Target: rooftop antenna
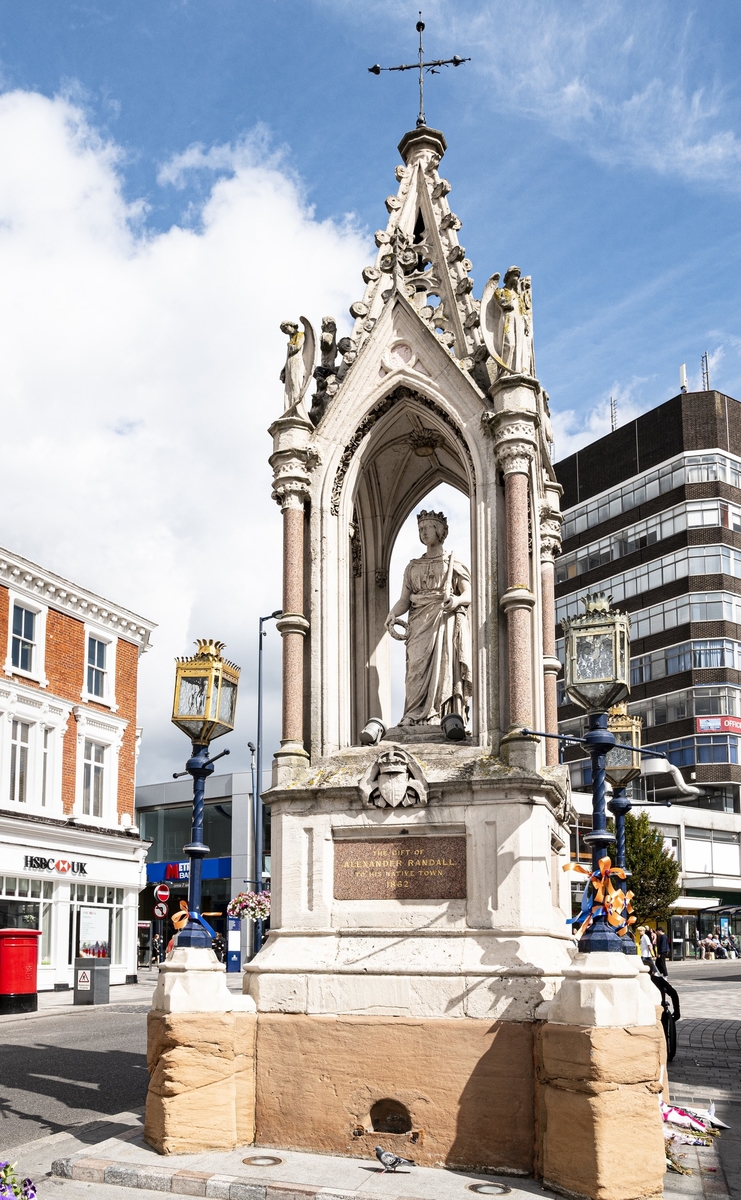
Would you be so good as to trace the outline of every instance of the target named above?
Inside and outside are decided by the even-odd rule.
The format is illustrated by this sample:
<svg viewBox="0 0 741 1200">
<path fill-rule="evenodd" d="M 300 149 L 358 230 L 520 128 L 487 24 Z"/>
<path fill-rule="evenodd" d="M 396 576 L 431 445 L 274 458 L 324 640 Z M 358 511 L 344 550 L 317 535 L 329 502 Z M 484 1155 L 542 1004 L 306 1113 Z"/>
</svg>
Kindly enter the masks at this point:
<svg viewBox="0 0 741 1200">
<path fill-rule="evenodd" d="M 711 391 L 710 385 L 709 366 L 708 354 L 706 350 L 701 359 L 702 377 L 703 391 Z"/>
<path fill-rule="evenodd" d="M 424 61 L 423 34 L 426 25 L 422 20 L 420 11 L 416 29 L 419 35 L 419 41 L 418 62 L 388 67 L 383 67 L 379 64 L 375 64 L 367 70 L 377 76 L 383 71 L 396 71 L 419 70 L 419 113 L 416 123 L 416 127 L 426 127 L 426 121 L 424 106 L 424 73 L 439 74 L 439 67 L 450 65 L 457 67 L 463 63 L 471 61 L 470 57 L 464 58 L 456 55 L 449 59 Z"/>
<path fill-rule="evenodd" d="M 617 427 L 617 404 L 615 399 L 611 394 L 610 401 L 610 411 L 611 431 L 614 432 Z"/>
<path fill-rule="evenodd" d="M 687 393 L 688 388 L 687 383 L 687 377 L 686 364 L 682 364 L 680 367 L 679 377 L 680 375 L 680 389 L 682 393 Z"/>
</svg>

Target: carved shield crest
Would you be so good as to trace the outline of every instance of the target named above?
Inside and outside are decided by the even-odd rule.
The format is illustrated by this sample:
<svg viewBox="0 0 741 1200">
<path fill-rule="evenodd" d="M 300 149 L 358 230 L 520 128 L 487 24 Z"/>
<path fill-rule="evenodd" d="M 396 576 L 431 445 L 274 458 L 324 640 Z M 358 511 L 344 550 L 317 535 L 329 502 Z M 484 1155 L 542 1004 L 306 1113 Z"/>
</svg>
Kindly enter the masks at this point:
<svg viewBox="0 0 741 1200">
<path fill-rule="evenodd" d="M 396 744 L 383 751 L 372 765 L 359 784 L 366 803 L 381 808 L 388 807 L 409 806 L 427 803 L 427 783 L 419 766 L 409 753 Z"/>
</svg>

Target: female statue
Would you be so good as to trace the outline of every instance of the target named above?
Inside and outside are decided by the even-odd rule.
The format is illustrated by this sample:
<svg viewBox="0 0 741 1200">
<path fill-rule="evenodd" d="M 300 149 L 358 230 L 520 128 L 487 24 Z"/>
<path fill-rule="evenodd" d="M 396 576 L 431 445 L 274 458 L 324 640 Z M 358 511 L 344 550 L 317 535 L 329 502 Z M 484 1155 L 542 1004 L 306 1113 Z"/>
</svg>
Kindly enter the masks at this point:
<svg viewBox="0 0 741 1200">
<path fill-rule="evenodd" d="M 388 615 L 385 625 L 392 637 L 406 641 L 406 684 L 405 707 L 401 725 L 440 724 L 442 718 L 453 712 L 466 722 L 472 688 L 472 663 L 469 609 L 471 598 L 471 582 L 469 570 L 442 547 L 449 530 L 444 514 L 422 510 L 417 516 L 420 540 L 426 547 L 425 554 L 409 563 L 405 569 L 401 596 Z M 401 620 L 402 615 L 409 612 L 408 622 Z M 396 631 L 397 624 L 406 631 L 402 634 Z"/>
</svg>

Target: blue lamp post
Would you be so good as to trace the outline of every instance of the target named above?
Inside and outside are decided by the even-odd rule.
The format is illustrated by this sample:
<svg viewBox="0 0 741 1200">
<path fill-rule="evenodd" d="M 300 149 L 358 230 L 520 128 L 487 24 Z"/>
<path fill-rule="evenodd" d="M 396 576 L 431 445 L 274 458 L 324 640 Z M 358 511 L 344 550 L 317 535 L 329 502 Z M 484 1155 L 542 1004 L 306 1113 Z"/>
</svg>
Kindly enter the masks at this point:
<svg viewBox="0 0 741 1200">
<path fill-rule="evenodd" d="M 562 620 L 566 643 L 565 666 L 565 688 L 570 699 L 589 714 L 589 729 L 583 740 L 591 758 L 593 829 L 583 839 L 592 849 L 592 871 L 599 871 L 599 864 L 613 838 L 607 829 L 605 782 L 608 756 L 618 742 L 608 725 L 608 710 L 629 694 L 630 617 L 611 608 L 611 598 L 603 593 L 595 593 L 584 598 L 585 611 L 583 615 Z M 623 940 L 609 924 L 604 911 L 597 914 L 580 939 L 579 947 L 582 952 L 608 951 L 624 952 Z"/>
<path fill-rule="evenodd" d="M 215 761 L 230 751 L 210 757 L 209 748 L 211 741 L 233 730 L 240 668 L 220 656 L 225 643 L 198 639 L 196 656 L 176 660 L 176 677 L 172 722 L 192 739 L 192 753 L 182 774 L 190 774 L 193 780 L 193 810 L 191 840 L 183 849 L 190 859 L 190 871 L 188 897 L 188 921 L 177 935 L 177 946 L 211 948 L 212 936 L 201 915 L 202 863 L 209 850 L 203 839 L 204 794 L 206 780 L 213 773 Z"/>
</svg>

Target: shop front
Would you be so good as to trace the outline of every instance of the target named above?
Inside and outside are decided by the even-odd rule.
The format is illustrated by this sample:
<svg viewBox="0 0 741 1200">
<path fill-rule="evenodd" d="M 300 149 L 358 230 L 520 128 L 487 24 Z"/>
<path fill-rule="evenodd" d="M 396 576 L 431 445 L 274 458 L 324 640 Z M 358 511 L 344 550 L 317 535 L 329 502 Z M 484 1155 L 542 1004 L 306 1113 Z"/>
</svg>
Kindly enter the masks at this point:
<svg viewBox="0 0 741 1200">
<path fill-rule="evenodd" d="M 145 882 L 144 860 L 147 848 L 138 836 L 122 830 L 101 830 L 49 819 L 21 819 L 0 815 L 0 928 L 30 928 L 42 930 L 39 945 L 38 991 L 65 990 L 72 986 L 75 957 L 111 958 L 111 985 L 135 981 L 137 969 L 137 914 L 139 893 Z"/>
</svg>

